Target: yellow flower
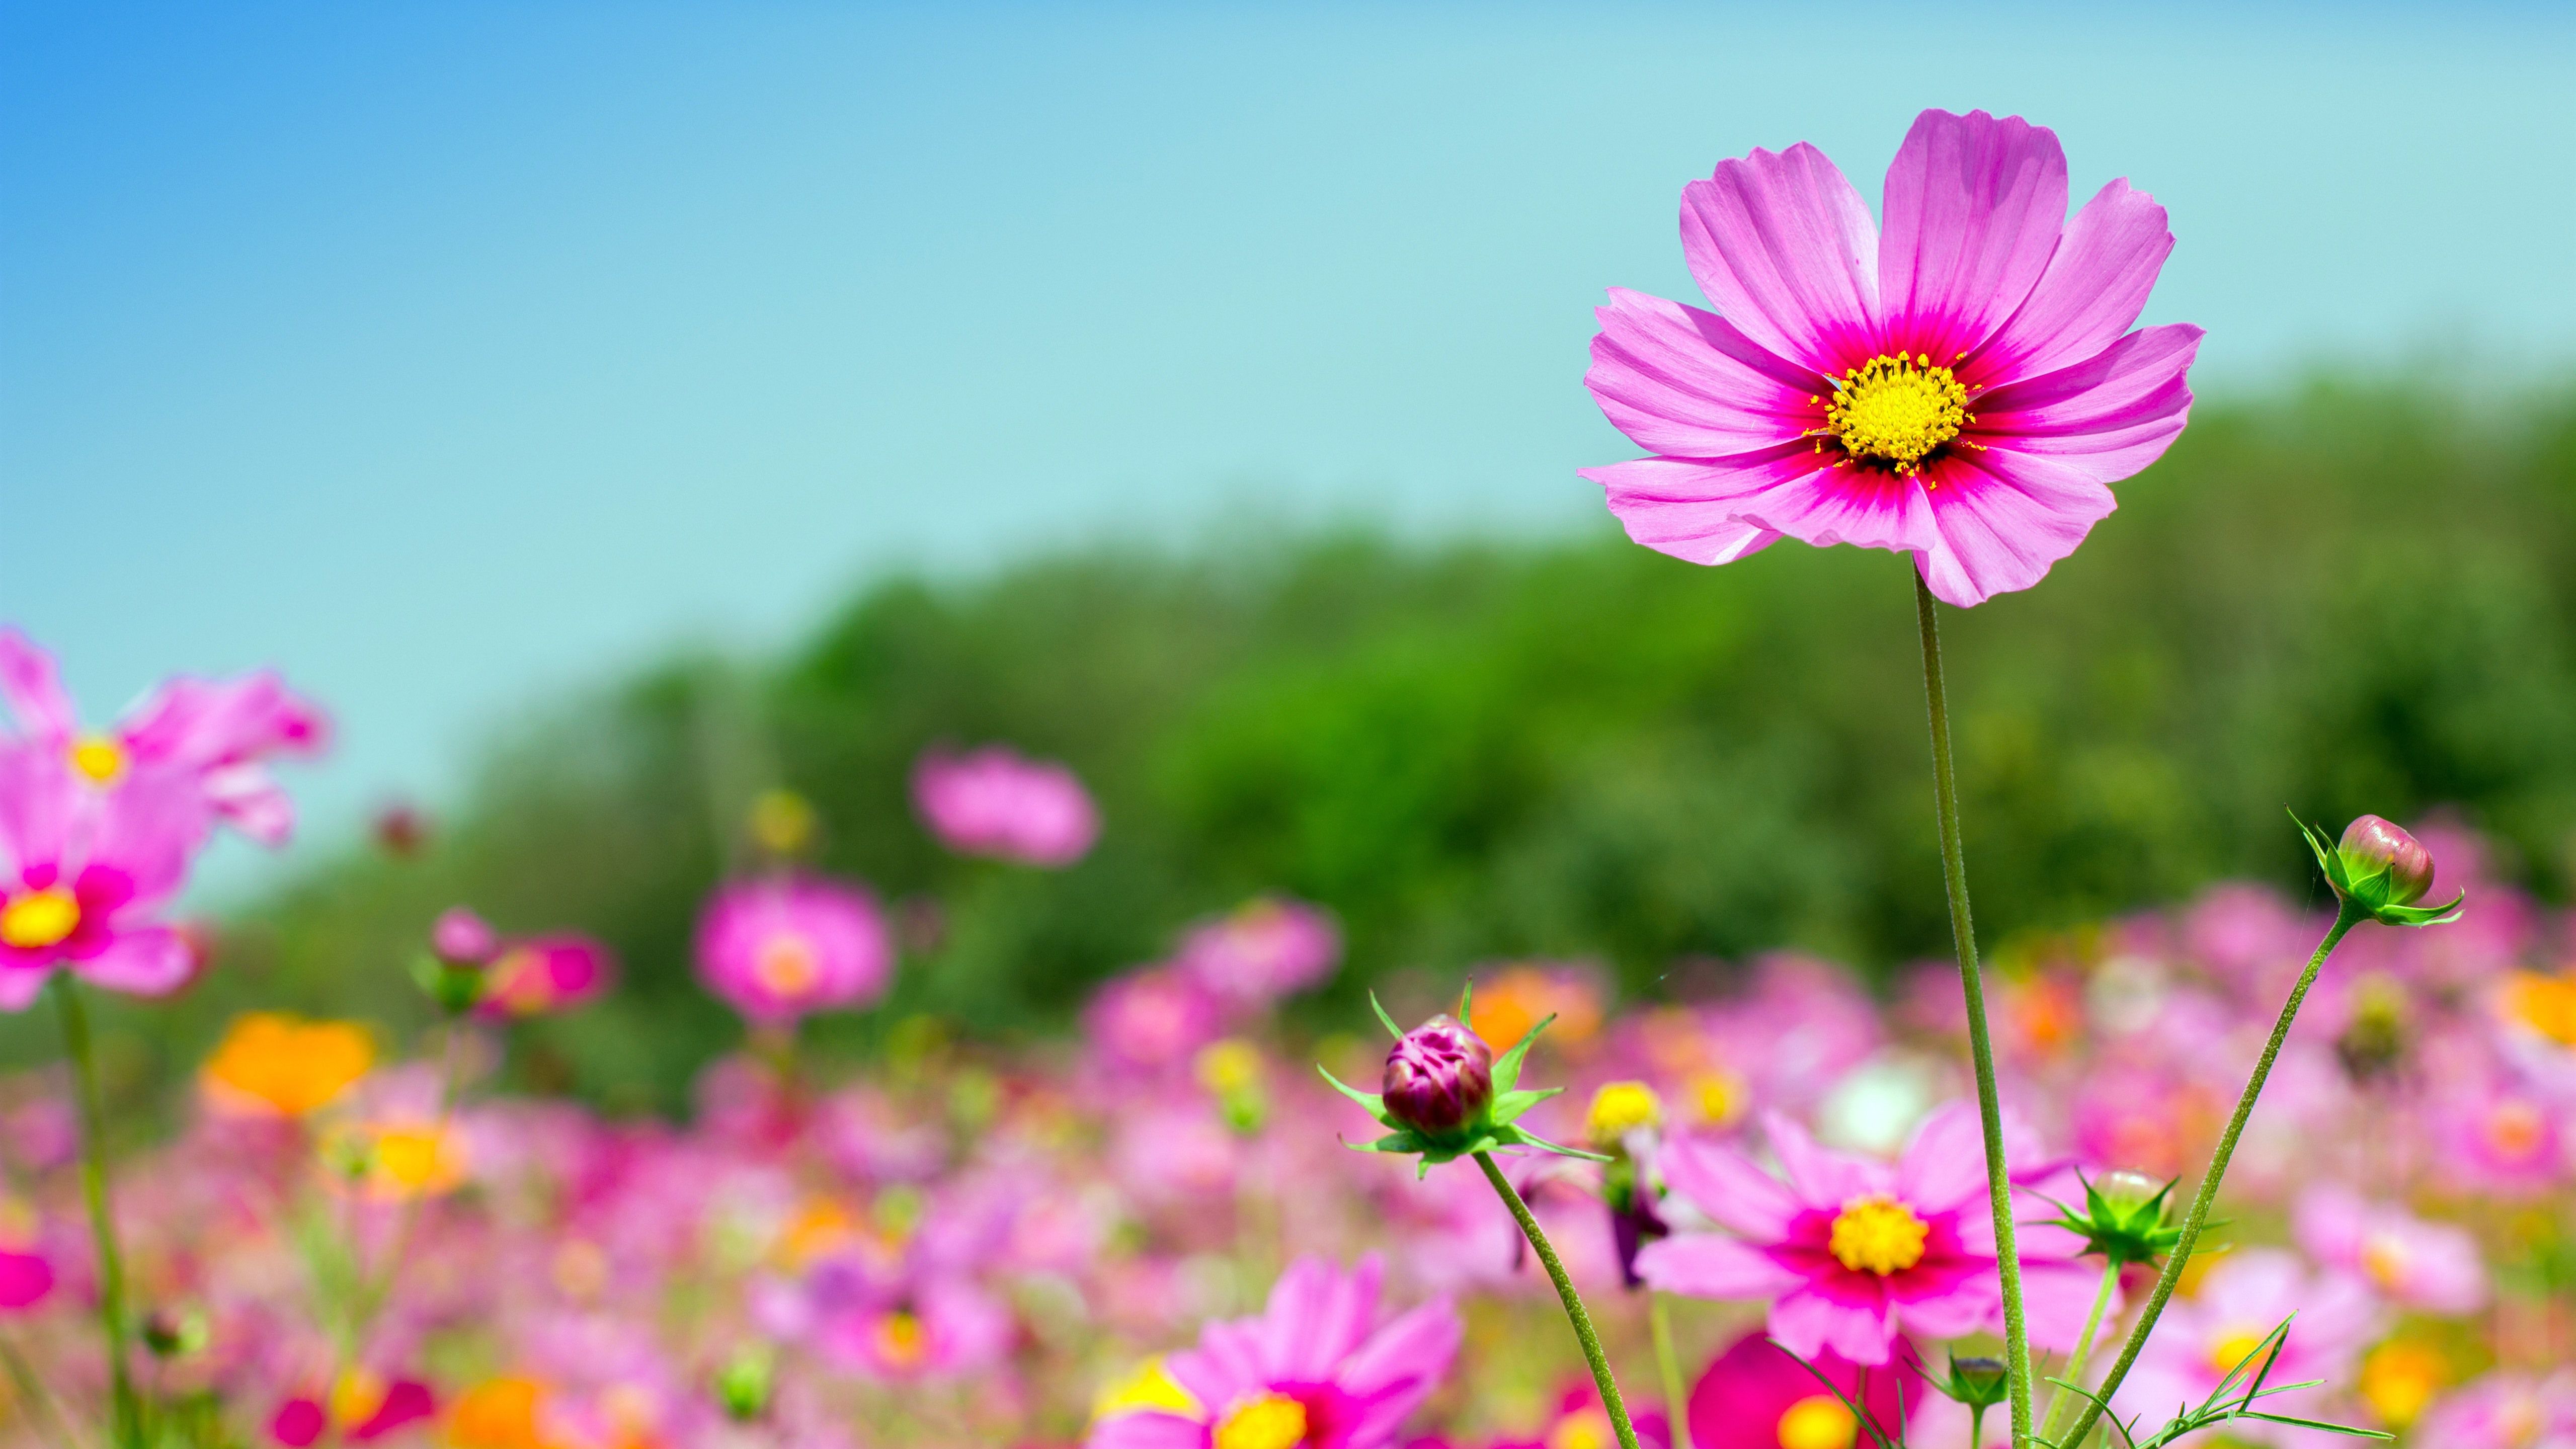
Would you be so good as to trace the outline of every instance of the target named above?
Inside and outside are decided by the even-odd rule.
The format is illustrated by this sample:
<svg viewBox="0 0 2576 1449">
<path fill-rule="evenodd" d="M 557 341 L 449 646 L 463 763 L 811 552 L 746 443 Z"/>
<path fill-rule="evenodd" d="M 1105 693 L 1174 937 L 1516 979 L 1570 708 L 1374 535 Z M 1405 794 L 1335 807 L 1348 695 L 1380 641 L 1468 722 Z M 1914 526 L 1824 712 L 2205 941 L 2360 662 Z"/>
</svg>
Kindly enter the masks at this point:
<svg viewBox="0 0 2576 1449">
<path fill-rule="evenodd" d="M 355 1023 L 340 1021 L 306 1021 L 284 1013 L 254 1012 L 237 1017 L 201 1069 L 201 1086 L 211 1104 L 231 1111 L 301 1118 L 336 1100 L 367 1073 L 373 1064 L 374 1045 L 366 1029 Z"/>
<path fill-rule="evenodd" d="M 1619 1144 L 1633 1131 L 1659 1126 L 1662 1119 L 1662 1103 L 1650 1086 L 1639 1081 L 1618 1081 L 1605 1084 L 1596 1090 L 1587 1112 L 1585 1130 L 1587 1139 L 1596 1150 L 1606 1150 Z"/>
</svg>

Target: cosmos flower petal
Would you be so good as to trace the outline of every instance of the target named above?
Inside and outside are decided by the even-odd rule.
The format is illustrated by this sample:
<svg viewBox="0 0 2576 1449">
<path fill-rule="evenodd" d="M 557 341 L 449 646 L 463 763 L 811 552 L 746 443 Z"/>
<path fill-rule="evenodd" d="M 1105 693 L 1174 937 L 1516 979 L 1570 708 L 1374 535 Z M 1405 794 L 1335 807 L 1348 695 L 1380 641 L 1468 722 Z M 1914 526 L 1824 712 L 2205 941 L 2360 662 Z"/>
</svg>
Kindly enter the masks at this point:
<svg viewBox="0 0 2576 1449">
<path fill-rule="evenodd" d="M 1107 1415 L 1092 1426 L 1084 1442 L 1087 1449 L 1206 1449 L 1209 1433 L 1204 1422 L 1157 1410 L 1145 1410 Z"/>
<path fill-rule="evenodd" d="M 1695 563 L 1720 564 L 1745 557 L 1777 540 L 1779 531 L 1739 517 L 1748 500 L 1821 471 L 1825 461 L 1806 445 L 1786 444 L 1772 449 L 1714 459 L 1648 458 L 1580 470 L 1580 476 L 1603 486 L 1608 507 L 1636 543 Z"/>
<path fill-rule="evenodd" d="M 1813 1360 L 1827 1347 L 1856 1363 L 1874 1366 L 1888 1362 L 1894 1334 L 1893 1311 L 1885 1307 L 1871 1308 L 1840 1302 L 1812 1290 L 1802 1288 L 1780 1297 L 1769 1310 L 1768 1325 L 1773 1336 L 1799 1356 Z"/>
<path fill-rule="evenodd" d="M 1166 1365 L 1173 1378 L 1204 1405 L 1223 1406 L 1246 1394 L 1258 1392 L 1269 1381 L 1262 1359 L 1262 1320 L 1211 1322 L 1203 1327 L 1198 1348 L 1171 1355 Z"/>
<path fill-rule="evenodd" d="M 1352 1443 L 1384 1443 L 1439 1385 L 1458 1351 L 1464 1327 L 1446 1298 L 1416 1308 L 1388 1323 L 1341 1366 L 1334 1378 L 1342 1389 L 1367 1405 L 1349 1437 Z"/>
<path fill-rule="evenodd" d="M 2094 355 L 2121 337 L 2135 323 L 2174 244 L 2164 207 L 2122 179 L 2110 182 L 2073 217 L 2043 275 L 2022 305 L 1969 362 L 1968 373 L 1976 381 L 2004 381 L 2040 375 Z"/>
<path fill-rule="evenodd" d="M 1876 310 L 1876 229 L 1861 197 L 1834 164 L 1812 145 L 1800 143 L 1778 153 L 1757 149 L 1746 157 L 1721 161 L 1710 178 L 1684 187 L 1680 224 L 1686 261 L 1706 296 L 1745 336 L 1774 353 L 1823 373 L 1836 374 L 1873 350 Z"/>
<path fill-rule="evenodd" d="M 1805 1279 L 1745 1242 L 1713 1233 L 1682 1233 L 1646 1244 L 1637 1254 L 1636 1265 L 1639 1275 L 1654 1288 L 1695 1297 L 1719 1299 L 1761 1299 L 1800 1285 Z"/>
<path fill-rule="evenodd" d="M 1764 1131 L 1796 1197 L 1812 1207 L 1834 1209 L 1855 1195 L 1888 1190 L 1894 1182 L 1879 1164 L 1822 1148 L 1801 1126 L 1781 1113 L 1766 1113 Z"/>
<path fill-rule="evenodd" d="M 168 927 L 155 926 L 118 932 L 98 953 L 74 964 L 79 977 L 107 989 L 145 997 L 164 995 L 186 983 L 194 970 L 194 955 L 185 940 Z"/>
<path fill-rule="evenodd" d="M 2062 458 L 2104 484 L 2130 477 L 2161 456 L 2186 423 L 2193 398 L 2186 382 L 2203 330 L 2188 324 L 2170 324 L 2128 335 L 2094 357 L 2042 377 L 1996 389 L 1979 402 L 1977 423 L 1970 436 L 1994 449 Z"/>
<path fill-rule="evenodd" d="M 1964 116 L 1928 109 L 1916 119 L 1887 174 L 1883 207 L 1886 224 L 1877 255 L 1885 337 L 1893 345 L 1947 362 L 1989 338 L 2029 297 L 2055 252 L 2067 217 L 2067 165 L 2055 133 L 2016 117 L 1998 119 L 1980 110 Z"/>
<path fill-rule="evenodd" d="M 75 705 L 61 684 L 54 658 L 14 627 L 0 626 L 0 697 L 32 737 L 54 743 L 70 740 L 79 731 Z"/>
<path fill-rule="evenodd" d="M 52 976 L 52 968 L 40 954 L 0 946 L 0 1011 L 15 1012 L 24 1010 L 36 1000 Z"/>
<path fill-rule="evenodd" d="M 1347 1276 L 1321 1257 L 1303 1257 L 1291 1265 L 1274 1286 L 1263 1319 L 1263 1366 L 1266 1373 L 1285 1381 L 1318 1382 L 1330 1377 L 1335 1366 L 1359 1345 L 1375 1312 L 1383 1262 L 1370 1254 Z"/>
<path fill-rule="evenodd" d="M 1931 507 L 1938 541 L 1917 553 L 1917 565 L 1935 597 L 1959 607 L 1972 606 L 1995 594 L 2029 588 L 2080 544 L 2092 525 L 2115 510 L 2117 500 L 2099 480 L 2065 460 L 1995 449 L 1943 457 L 1926 471 L 1935 481 Z"/>
<path fill-rule="evenodd" d="M 2000 1309 L 2000 1281 L 1990 1277 L 1981 1282 L 1974 1280 L 1944 1285 L 1942 1291 L 1912 1297 L 1892 1290 L 1890 1297 L 1897 1302 L 1897 1316 L 1906 1330 L 1923 1338 L 1942 1339 L 1963 1337 L 1984 1328 Z"/>
<path fill-rule="evenodd" d="M 1716 1223 L 1754 1239 L 1777 1240 L 1802 1208 L 1800 1202 L 1775 1178 L 1731 1147 L 1679 1134 L 1663 1143 L 1656 1162 L 1668 1186 Z"/>
<path fill-rule="evenodd" d="M 1898 1194 L 1920 1213 L 1948 1211 L 1984 1198 L 1988 1186 L 1984 1168 L 1985 1156 L 1981 1122 L 1974 1104 L 1952 1101 L 1927 1117 L 1904 1152 L 1898 1167 Z"/>
<path fill-rule="evenodd" d="M 263 671 L 217 681 L 181 677 L 167 682 L 118 731 L 125 745 L 140 760 L 207 768 L 252 760 L 276 753 L 310 756 L 328 747 L 330 720 L 318 706 L 294 694 L 274 672 Z"/>
<path fill-rule="evenodd" d="M 257 843 L 272 847 L 281 846 L 291 837 L 296 817 L 292 800 L 261 765 L 241 764 L 210 770 L 203 778 L 205 793 L 215 812 L 226 822 Z"/>
<path fill-rule="evenodd" d="M 1627 289 L 1611 288 L 1609 304 L 1595 310 L 1602 329 L 1593 340 L 1586 384 L 1609 421 L 1640 446 L 1667 456 L 1702 458 L 1734 454 L 1795 439 L 1814 425 L 1816 408 L 1810 401 L 1827 386 L 1817 374 L 1777 357 L 1717 314 Z"/>
<path fill-rule="evenodd" d="M 14 879 L 30 866 L 56 861 L 66 850 L 75 815 L 74 802 L 79 798 L 78 787 L 69 777 L 68 768 L 55 752 L 19 748 L 0 750 L 0 873 Z"/>
<path fill-rule="evenodd" d="M 2034 1349 L 2065 1353 L 2073 1351 L 2100 1285 L 2102 1270 L 2094 1263 L 2077 1260 L 2035 1261 L 2026 1252 L 2021 1256 L 2026 1326 Z M 2118 1322 L 2122 1298 L 2115 1288 L 2106 1322 Z"/>
</svg>

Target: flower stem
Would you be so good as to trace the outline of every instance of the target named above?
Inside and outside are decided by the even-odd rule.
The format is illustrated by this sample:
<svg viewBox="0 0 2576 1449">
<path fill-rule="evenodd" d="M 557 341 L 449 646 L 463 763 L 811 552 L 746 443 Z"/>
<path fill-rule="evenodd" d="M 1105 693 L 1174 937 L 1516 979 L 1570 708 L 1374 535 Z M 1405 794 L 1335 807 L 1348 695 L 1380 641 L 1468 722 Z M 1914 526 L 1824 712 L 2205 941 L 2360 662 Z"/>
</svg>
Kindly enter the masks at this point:
<svg viewBox="0 0 2576 1449">
<path fill-rule="evenodd" d="M 2346 933 L 2367 916 L 2365 911 L 2344 900 L 2334 922 L 2308 962 L 2283 1007 L 2205 1173 L 2165 1267 L 2104 1382 L 2078 1416 L 2064 1444 L 2081 1443 L 2128 1372 L 2172 1294 L 2195 1247 L 2239 1139 L 2294 1020 L 2326 959 Z"/>
<path fill-rule="evenodd" d="M 75 1069 L 77 1099 L 83 1135 L 82 1186 L 98 1259 L 99 1316 L 108 1359 L 115 1443 L 125 1449 L 136 1449 L 141 1440 L 140 1411 L 130 1373 L 126 1342 L 128 1329 L 124 1275 L 110 1199 L 103 1109 L 86 1009 L 73 977 L 64 971 L 53 982 L 67 1053 Z"/>
<path fill-rule="evenodd" d="M 2122 1265 L 2118 1260 L 2106 1260 L 2101 1282 L 2086 1322 L 2063 1375 L 2065 1383 L 2081 1385 L 2088 1362 L 2089 1354 L 2121 1275 Z M 2076 1396 L 2071 1391 L 2061 1388 L 2052 1394 L 2048 1410 L 2043 1421 L 2040 1437 L 2045 1440 L 2053 1435 Z"/>
<path fill-rule="evenodd" d="M 1590 1368 L 1621 1449 L 1639 1449 L 1639 1443 L 1595 1329 L 1561 1261 L 1525 1201 L 1511 1185 L 1487 1151 L 1473 1154 L 1480 1168 L 1513 1215 L 1553 1282 Z"/>
<path fill-rule="evenodd" d="M 1647 1292 L 1649 1323 L 1667 1405 L 1668 1436 L 1672 1449 L 1694 1449 L 1688 1419 L 1688 1394 L 1672 1336 L 1668 1298 L 1663 1292 L 1649 1288 Z"/>
<path fill-rule="evenodd" d="M 1913 569 L 1935 776 L 1936 799 L 1948 905 L 1966 1007 L 1996 1244 L 2004 1321 L 2012 1435 L 2015 1446 L 2029 1441 L 2032 1425 L 2032 1376 L 2009 1174 L 2002 1134 L 1999 1094 L 1966 878 L 1946 695 L 1933 597 L 1918 567 Z"/>
</svg>

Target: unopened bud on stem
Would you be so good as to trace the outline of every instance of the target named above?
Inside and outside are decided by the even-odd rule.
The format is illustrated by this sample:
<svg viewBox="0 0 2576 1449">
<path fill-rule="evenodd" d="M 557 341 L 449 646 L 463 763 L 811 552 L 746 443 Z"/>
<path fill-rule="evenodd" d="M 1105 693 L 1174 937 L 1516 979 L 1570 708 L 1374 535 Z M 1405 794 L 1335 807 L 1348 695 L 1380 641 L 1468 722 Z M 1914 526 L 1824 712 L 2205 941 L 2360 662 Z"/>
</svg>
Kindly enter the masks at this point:
<svg viewBox="0 0 2576 1449">
<path fill-rule="evenodd" d="M 1452 1135 L 1482 1116 L 1493 1101 L 1492 1051 L 1481 1039 L 1455 1019 L 1443 1013 L 1402 1036 L 1388 1056 L 1383 1075 L 1383 1101 L 1386 1115 L 1398 1124 L 1433 1137 Z"/>
</svg>

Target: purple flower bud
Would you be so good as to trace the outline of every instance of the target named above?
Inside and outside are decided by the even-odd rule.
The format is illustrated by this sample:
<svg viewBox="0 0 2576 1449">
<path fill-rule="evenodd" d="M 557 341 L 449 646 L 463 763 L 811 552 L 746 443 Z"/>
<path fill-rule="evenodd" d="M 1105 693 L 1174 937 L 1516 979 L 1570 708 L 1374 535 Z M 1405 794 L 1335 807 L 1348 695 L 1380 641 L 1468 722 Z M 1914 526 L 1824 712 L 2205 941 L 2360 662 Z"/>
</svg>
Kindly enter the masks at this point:
<svg viewBox="0 0 2576 1449">
<path fill-rule="evenodd" d="M 1383 1078 L 1383 1101 L 1388 1118 L 1401 1125 L 1432 1136 L 1451 1135 L 1482 1115 L 1493 1101 L 1492 1052 L 1484 1042 L 1457 1020 L 1444 1014 L 1437 1016 L 1403 1036 L 1388 1055 Z"/>
<path fill-rule="evenodd" d="M 2386 867 L 2389 871 L 2387 904 L 2406 906 L 2426 896 L 2432 885 L 2436 868 L 2428 850 L 2406 831 L 2377 815 L 2364 815 L 2351 822 L 2337 846 L 2350 872 L 2358 879 Z"/>
<path fill-rule="evenodd" d="M 471 967 L 487 964 L 499 950 L 498 937 L 489 925 L 468 908 L 456 907 L 441 914 L 433 926 L 431 934 L 431 951 L 448 965 Z"/>
</svg>

